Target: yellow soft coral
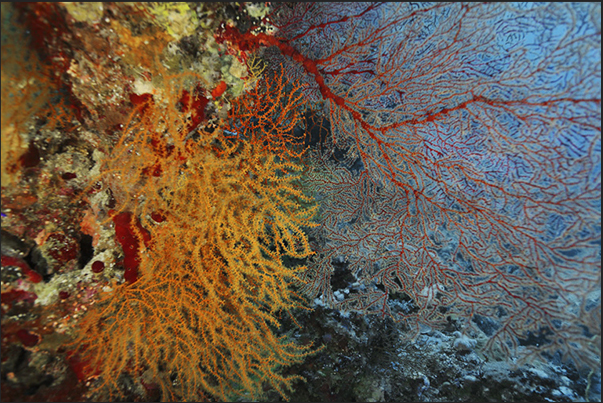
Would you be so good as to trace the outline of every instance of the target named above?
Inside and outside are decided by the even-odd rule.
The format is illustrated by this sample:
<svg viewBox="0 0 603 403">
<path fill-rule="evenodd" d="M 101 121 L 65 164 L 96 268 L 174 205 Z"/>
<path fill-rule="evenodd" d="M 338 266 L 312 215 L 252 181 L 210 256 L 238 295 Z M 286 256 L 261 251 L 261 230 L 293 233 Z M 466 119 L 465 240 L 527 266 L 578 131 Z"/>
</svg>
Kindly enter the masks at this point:
<svg viewBox="0 0 603 403">
<path fill-rule="evenodd" d="M 77 341 L 90 373 L 98 372 L 97 389 L 112 393 L 119 392 L 118 377 L 124 372 L 135 378 L 142 373 L 162 387 L 163 399 L 200 400 L 205 392 L 223 400 L 239 397 L 257 400 L 267 383 L 284 396 L 298 376 L 283 377 L 278 372 L 278 368 L 301 360 L 313 350 L 308 346 L 298 346 L 275 333 L 278 312 L 303 306 L 303 301 L 290 287 L 304 267 L 290 268 L 283 263 L 284 257 L 304 258 L 312 254 L 303 227 L 311 226 L 315 208 L 297 185 L 301 166 L 280 160 L 275 154 L 263 149 L 258 142 L 225 140 L 218 128 L 213 133 L 201 132 L 195 141 L 187 134 L 186 106 L 178 101 L 182 88 L 175 84 L 165 102 L 149 102 L 132 115 L 121 139 L 105 162 L 102 175 L 105 182 L 111 186 L 118 200 L 117 210 L 132 212 L 132 226 L 139 237 L 140 267 L 137 281 L 122 284 L 106 295 L 90 310 L 81 323 Z M 173 83 L 189 82 L 194 76 L 170 77 Z M 143 230 L 151 234 L 143 243 Z"/>
</svg>

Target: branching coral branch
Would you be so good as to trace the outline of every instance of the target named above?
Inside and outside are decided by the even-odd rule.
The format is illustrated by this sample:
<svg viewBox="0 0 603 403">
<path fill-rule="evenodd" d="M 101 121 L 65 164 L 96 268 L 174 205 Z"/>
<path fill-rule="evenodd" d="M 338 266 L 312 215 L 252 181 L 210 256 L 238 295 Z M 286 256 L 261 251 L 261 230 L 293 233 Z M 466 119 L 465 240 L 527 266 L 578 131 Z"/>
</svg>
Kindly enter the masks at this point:
<svg viewBox="0 0 603 403">
<path fill-rule="evenodd" d="M 254 399 L 263 394 L 263 386 L 268 383 L 283 395 L 300 376 L 279 376 L 278 368 L 299 361 L 313 350 L 308 346 L 299 346 L 275 334 L 277 312 L 303 307 L 303 301 L 289 286 L 306 269 L 285 267 L 284 257 L 305 258 L 312 254 L 304 229 L 313 226 L 312 219 L 316 208 L 311 206 L 311 200 L 298 188 L 300 165 L 278 159 L 276 155 L 250 139 L 230 141 L 223 137 L 220 127 L 212 133 L 200 132 L 196 141 L 190 138 L 185 106 L 179 101 L 185 84 L 199 78 L 191 75 L 169 77 L 173 93 L 165 93 L 164 103 L 150 101 L 136 109 L 124 129 L 122 137 L 104 163 L 101 173 L 104 183 L 112 188 L 118 200 L 114 215 L 127 210 L 130 218 L 129 228 L 136 240 L 129 242 L 129 248 L 137 248 L 138 276 L 107 293 L 83 319 L 76 343 L 90 374 L 98 373 L 97 391 L 119 392 L 118 375 L 125 372 L 135 376 L 143 372 L 161 387 L 164 400 L 198 400 L 208 393 L 227 401 L 239 395 Z M 294 124 L 296 117 L 286 115 L 295 98 L 287 98 L 279 111 Z M 249 119 L 247 115 L 234 113 L 234 119 Z M 270 129 L 270 133 L 284 129 L 278 125 Z M 277 92 L 274 99 L 277 103 L 284 94 Z M 173 386 L 173 377 L 178 377 L 177 388 Z"/>
</svg>

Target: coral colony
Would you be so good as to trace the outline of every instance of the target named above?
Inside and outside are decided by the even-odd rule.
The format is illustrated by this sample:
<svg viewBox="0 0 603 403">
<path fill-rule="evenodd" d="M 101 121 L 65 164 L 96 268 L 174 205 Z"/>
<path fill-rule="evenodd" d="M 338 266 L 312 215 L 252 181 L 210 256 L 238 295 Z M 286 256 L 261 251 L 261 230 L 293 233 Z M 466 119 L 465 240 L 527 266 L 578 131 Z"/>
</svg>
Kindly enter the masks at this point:
<svg viewBox="0 0 603 403">
<path fill-rule="evenodd" d="M 601 4 L 357 3 L 2 3 L 2 394 L 5 401 L 277 401 L 497 401 L 600 401 L 601 307 Z"/>
</svg>

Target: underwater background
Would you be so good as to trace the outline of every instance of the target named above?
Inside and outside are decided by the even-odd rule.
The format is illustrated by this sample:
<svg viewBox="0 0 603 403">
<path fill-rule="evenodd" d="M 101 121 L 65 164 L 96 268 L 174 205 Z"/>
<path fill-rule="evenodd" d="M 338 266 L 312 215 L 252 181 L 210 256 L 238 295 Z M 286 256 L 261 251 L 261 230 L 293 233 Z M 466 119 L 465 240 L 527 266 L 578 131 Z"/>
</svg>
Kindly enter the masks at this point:
<svg viewBox="0 0 603 403">
<path fill-rule="evenodd" d="M 239 3 L 2 3 L 2 66 L 1 393 L 6 401 L 601 401 L 601 26 L 600 3 Z"/>
</svg>

